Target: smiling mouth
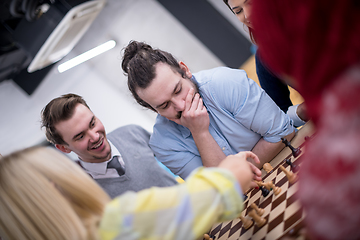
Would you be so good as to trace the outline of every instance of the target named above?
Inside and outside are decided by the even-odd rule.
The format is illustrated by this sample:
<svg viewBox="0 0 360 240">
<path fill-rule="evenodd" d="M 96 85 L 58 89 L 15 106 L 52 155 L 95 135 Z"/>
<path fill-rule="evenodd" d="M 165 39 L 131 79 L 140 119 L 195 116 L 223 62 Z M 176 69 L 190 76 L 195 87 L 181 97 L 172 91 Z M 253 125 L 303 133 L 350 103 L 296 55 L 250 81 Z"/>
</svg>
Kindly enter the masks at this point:
<svg viewBox="0 0 360 240">
<path fill-rule="evenodd" d="M 100 142 L 91 148 L 92 149 L 96 149 L 100 147 L 103 143 L 104 139 L 103 138 L 99 141 Z"/>
</svg>

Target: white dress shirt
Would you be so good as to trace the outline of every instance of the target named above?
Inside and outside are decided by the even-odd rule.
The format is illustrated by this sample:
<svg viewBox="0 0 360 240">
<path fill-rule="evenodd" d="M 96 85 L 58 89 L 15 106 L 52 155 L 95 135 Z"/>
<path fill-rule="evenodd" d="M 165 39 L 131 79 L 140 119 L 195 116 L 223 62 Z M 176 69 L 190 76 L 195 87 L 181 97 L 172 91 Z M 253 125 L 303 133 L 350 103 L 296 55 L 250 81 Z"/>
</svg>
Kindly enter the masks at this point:
<svg viewBox="0 0 360 240">
<path fill-rule="evenodd" d="M 108 162 L 112 160 L 115 156 L 117 156 L 120 164 L 125 170 L 125 164 L 120 153 L 116 147 L 108 140 L 109 143 L 111 148 L 111 158 L 107 161 L 99 163 L 93 163 L 85 162 L 80 159 L 79 160 L 81 165 L 85 170 L 87 173 L 91 175 L 94 179 L 107 178 L 115 178 L 120 177 L 116 170 L 116 169 L 109 168 L 108 170 L 107 166 Z"/>
</svg>

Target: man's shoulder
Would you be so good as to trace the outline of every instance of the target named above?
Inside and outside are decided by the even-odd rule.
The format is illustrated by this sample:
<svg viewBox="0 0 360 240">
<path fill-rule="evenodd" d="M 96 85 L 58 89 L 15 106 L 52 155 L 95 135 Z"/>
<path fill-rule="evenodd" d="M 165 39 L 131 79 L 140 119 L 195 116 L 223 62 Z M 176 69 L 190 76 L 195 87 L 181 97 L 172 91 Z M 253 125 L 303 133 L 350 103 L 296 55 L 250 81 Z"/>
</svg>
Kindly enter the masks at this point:
<svg viewBox="0 0 360 240">
<path fill-rule="evenodd" d="M 195 82 L 197 83 L 200 90 L 201 91 L 207 89 L 217 89 L 218 87 L 222 88 L 226 86 L 223 86 L 229 84 L 232 85 L 243 84 L 249 81 L 246 73 L 244 70 L 240 69 L 234 69 L 226 67 L 219 67 L 211 69 L 202 71 L 192 74 L 195 78 Z"/>
<path fill-rule="evenodd" d="M 134 137 L 139 138 L 137 137 L 148 138 L 150 137 L 150 133 L 142 127 L 138 125 L 132 124 L 129 125 L 123 126 L 116 129 L 107 134 L 110 140 L 113 138 L 117 138 L 119 137 L 123 138 Z"/>
<path fill-rule="evenodd" d="M 241 74 L 239 75 L 245 74 L 246 76 L 246 72 L 242 69 L 237 69 L 226 67 L 218 67 L 210 69 L 207 70 L 203 70 L 193 74 L 194 75 L 196 79 L 200 77 L 201 78 L 208 78 L 213 79 L 217 77 L 223 77 L 224 75 Z"/>
<path fill-rule="evenodd" d="M 114 130 L 107 134 L 110 135 L 111 135 L 119 133 L 124 133 L 129 132 L 127 133 L 138 132 L 147 132 L 144 128 L 138 125 L 132 124 L 128 125 L 126 125 L 118 128 Z"/>
<path fill-rule="evenodd" d="M 180 125 L 170 120 L 165 117 L 164 117 L 159 114 L 157 117 L 153 128 L 154 132 L 152 135 L 160 129 L 172 129 L 182 125 Z"/>
</svg>

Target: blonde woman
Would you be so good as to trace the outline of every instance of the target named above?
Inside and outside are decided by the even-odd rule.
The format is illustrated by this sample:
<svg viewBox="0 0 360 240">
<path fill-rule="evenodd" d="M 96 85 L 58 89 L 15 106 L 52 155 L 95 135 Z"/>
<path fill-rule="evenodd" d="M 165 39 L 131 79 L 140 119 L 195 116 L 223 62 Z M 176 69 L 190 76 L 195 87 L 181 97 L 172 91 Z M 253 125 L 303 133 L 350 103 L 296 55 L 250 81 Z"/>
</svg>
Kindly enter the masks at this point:
<svg viewBox="0 0 360 240">
<path fill-rule="evenodd" d="M 260 180 L 260 171 L 245 160 L 249 157 L 258 163 L 258 158 L 252 152 L 245 152 L 229 156 L 216 168 L 198 168 L 189 177 L 184 184 L 163 188 L 152 188 L 138 192 L 128 192 L 111 201 L 108 195 L 77 165 L 54 149 L 42 147 L 35 147 L 16 152 L 0 159 L 0 236 L 6 239 L 52 239 L 127 239 L 195 239 L 208 230 L 215 222 L 235 218 L 242 212 L 242 189 L 246 190 L 253 185 L 252 179 Z"/>
</svg>

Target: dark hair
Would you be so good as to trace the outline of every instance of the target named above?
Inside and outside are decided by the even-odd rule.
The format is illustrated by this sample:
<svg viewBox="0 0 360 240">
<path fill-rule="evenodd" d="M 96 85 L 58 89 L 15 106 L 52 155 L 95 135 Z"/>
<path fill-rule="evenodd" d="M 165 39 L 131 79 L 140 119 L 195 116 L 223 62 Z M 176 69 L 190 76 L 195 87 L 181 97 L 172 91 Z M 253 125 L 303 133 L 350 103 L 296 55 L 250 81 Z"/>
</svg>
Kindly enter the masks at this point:
<svg viewBox="0 0 360 240">
<path fill-rule="evenodd" d="M 160 62 L 168 64 L 172 69 L 180 74 L 184 78 L 186 78 L 185 71 L 181 69 L 179 64 L 177 60 L 169 53 L 158 49 L 154 49 L 149 45 L 143 42 L 131 41 L 125 49 L 122 62 L 122 68 L 124 72 L 128 77 L 128 87 L 137 102 L 144 107 L 148 108 L 156 112 L 157 111 L 147 103 L 140 98 L 136 92 L 138 88 L 144 89 L 147 88 L 155 77 L 155 65 Z"/>
<path fill-rule="evenodd" d="M 41 119 L 42 123 L 41 127 L 45 127 L 46 132 L 45 133 L 46 137 L 48 141 L 54 144 L 61 144 L 68 145 L 63 139 L 59 132 L 56 130 L 55 125 L 60 122 L 70 119 L 73 116 L 74 110 L 77 104 L 82 104 L 90 109 L 83 98 L 81 96 L 74 94 L 66 94 L 52 100 L 42 109 L 41 114 Z"/>
<path fill-rule="evenodd" d="M 256 42 L 254 36 L 253 29 L 249 27 L 247 27 L 248 29 L 250 39 L 252 42 L 252 43 L 256 44 Z M 223 1 L 234 14 L 235 14 L 234 11 L 233 11 L 228 3 L 228 0 L 223 0 Z"/>
</svg>

